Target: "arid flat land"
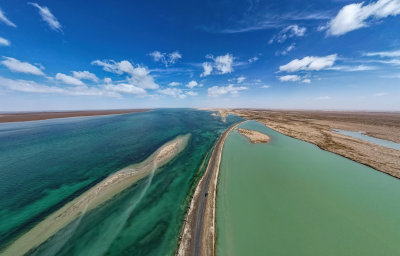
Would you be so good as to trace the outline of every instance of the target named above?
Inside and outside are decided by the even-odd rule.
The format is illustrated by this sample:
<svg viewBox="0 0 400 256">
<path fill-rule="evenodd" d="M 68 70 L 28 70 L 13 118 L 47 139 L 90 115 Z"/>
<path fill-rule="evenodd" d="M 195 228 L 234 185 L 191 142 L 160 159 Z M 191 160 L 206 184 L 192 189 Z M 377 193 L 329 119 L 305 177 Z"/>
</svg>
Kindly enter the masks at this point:
<svg viewBox="0 0 400 256">
<path fill-rule="evenodd" d="M 363 131 L 370 136 L 395 142 L 400 144 L 400 113 L 396 112 L 348 112 L 326 111 L 285 111 L 245 109 L 235 109 L 230 112 L 249 120 L 256 120 L 281 133 L 292 137 L 312 143 L 323 149 L 340 155 L 371 167 L 385 173 L 395 177 L 400 178 L 400 151 L 388 148 L 362 140 L 339 134 L 332 130 L 335 129 L 354 131 Z"/>
<path fill-rule="evenodd" d="M 59 118 L 73 117 L 88 116 L 109 115 L 116 114 L 122 114 L 149 111 L 151 109 L 132 109 L 130 110 L 89 110 L 77 111 L 43 112 L 38 112 L 4 113 L 0 114 L 0 123 L 13 122 L 31 121 L 40 120 Z"/>
</svg>

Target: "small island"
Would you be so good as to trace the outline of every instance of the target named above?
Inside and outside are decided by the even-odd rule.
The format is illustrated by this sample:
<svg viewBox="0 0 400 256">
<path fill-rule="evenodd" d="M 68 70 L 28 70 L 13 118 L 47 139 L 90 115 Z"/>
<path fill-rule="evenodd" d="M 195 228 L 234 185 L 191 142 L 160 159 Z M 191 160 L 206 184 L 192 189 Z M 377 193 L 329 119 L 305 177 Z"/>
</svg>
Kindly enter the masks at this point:
<svg viewBox="0 0 400 256">
<path fill-rule="evenodd" d="M 247 129 L 239 128 L 238 127 L 238 132 L 249 139 L 251 143 L 255 144 L 256 143 L 267 143 L 270 141 L 270 137 L 267 135 L 257 131 Z"/>
</svg>

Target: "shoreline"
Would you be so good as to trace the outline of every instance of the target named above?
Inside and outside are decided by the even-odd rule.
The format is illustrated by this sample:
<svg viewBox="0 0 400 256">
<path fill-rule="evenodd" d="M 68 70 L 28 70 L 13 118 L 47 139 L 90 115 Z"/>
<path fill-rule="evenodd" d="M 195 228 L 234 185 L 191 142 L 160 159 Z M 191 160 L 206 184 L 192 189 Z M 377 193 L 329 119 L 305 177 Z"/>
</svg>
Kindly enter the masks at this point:
<svg viewBox="0 0 400 256">
<path fill-rule="evenodd" d="M 17 122 L 34 121 L 45 120 L 61 118 L 76 117 L 102 116 L 120 114 L 137 113 L 150 111 L 152 109 L 132 109 L 130 110 L 93 110 L 71 111 L 61 111 L 47 112 L 43 111 L 35 112 L 8 113 L 0 113 L 0 123 L 8 123 Z"/>
<path fill-rule="evenodd" d="M 219 168 L 221 160 L 224 142 L 229 133 L 237 126 L 243 122 L 243 121 L 229 127 L 219 138 L 212 152 L 208 162 L 206 171 L 199 181 L 193 194 L 193 196 L 184 219 L 184 224 L 180 238 L 178 248 L 176 255 L 215 255 L 215 225 L 216 221 L 215 216 L 215 210 L 217 189 L 219 173 Z"/>
<path fill-rule="evenodd" d="M 331 115 L 327 113 L 321 117 L 320 113 L 308 112 L 287 112 L 267 111 L 261 110 L 257 111 L 241 110 L 237 109 L 234 112 L 243 118 L 259 122 L 276 131 L 287 136 L 313 144 L 321 149 L 341 156 L 374 169 L 375 170 L 398 179 L 400 179 L 400 151 L 379 145 L 363 140 L 347 136 L 333 132 L 333 129 L 359 130 L 362 128 L 368 132 L 375 135 L 380 135 L 374 137 L 385 139 L 391 139 L 391 141 L 399 141 L 399 135 L 396 131 L 400 125 L 400 115 L 386 115 L 373 117 L 370 113 L 365 115 L 361 114 L 335 113 Z"/>
<path fill-rule="evenodd" d="M 164 165 L 176 157 L 180 152 L 184 150 L 190 138 L 190 134 L 186 134 L 177 137 L 163 145 L 142 162 L 130 165 L 112 174 L 89 189 L 76 198 L 49 215 L 43 220 L 9 244 L 0 254 L 13 256 L 24 255 L 30 251 L 38 247 L 45 242 L 59 231 L 88 212 L 99 206 L 127 188 L 136 182 L 157 171 Z"/>
</svg>

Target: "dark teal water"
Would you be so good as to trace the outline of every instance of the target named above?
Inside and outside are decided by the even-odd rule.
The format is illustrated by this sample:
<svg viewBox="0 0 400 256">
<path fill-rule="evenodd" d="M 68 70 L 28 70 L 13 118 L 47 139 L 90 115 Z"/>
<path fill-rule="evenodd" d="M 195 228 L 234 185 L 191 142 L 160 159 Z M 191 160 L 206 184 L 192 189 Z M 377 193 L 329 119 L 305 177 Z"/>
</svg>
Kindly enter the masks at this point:
<svg viewBox="0 0 400 256">
<path fill-rule="evenodd" d="M 37 249 L 31 252 L 32 255 L 173 255 L 188 200 L 187 196 L 199 175 L 198 170 L 220 134 L 233 123 L 239 121 L 239 117 L 229 116 L 226 123 L 221 122 L 219 118 L 211 116 L 209 112 L 184 109 L 177 110 L 158 110 L 142 113 L 96 117 L 71 118 L 4 124 L 0 126 L 0 249 L 4 247 L 54 211 L 109 175 L 131 164 L 141 162 L 163 144 L 179 135 L 188 133 L 192 134 L 189 144 L 179 156 L 163 168 L 151 181 L 145 178 L 96 209 L 63 229 Z M 144 187 L 150 185 L 143 196 Z"/>
</svg>

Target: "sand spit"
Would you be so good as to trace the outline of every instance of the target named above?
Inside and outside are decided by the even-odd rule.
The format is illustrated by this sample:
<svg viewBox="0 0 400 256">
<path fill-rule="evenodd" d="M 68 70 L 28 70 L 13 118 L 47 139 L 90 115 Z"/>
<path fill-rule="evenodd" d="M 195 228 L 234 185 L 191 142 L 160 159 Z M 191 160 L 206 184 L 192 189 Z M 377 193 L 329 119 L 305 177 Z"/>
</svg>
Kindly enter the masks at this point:
<svg viewBox="0 0 400 256">
<path fill-rule="evenodd" d="M 249 139 L 250 142 L 254 144 L 257 143 L 267 143 L 270 141 L 270 137 L 267 135 L 257 131 L 247 129 L 239 128 L 237 129 L 240 134 Z"/>
<path fill-rule="evenodd" d="M 162 146 L 145 160 L 143 162 L 126 167 L 108 177 L 90 189 L 49 216 L 15 241 L 0 254 L 4 256 L 14 256 L 23 255 L 40 245 L 64 227 L 85 213 L 95 208 L 113 197 L 139 180 L 145 177 L 177 156 L 186 146 L 190 137 L 190 133 L 176 138 Z"/>
<path fill-rule="evenodd" d="M 335 153 L 378 170 L 395 177 L 400 178 L 400 150 L 388 148 L 365 141 L 336 133 L 333 129 L 339 129 L 351 131 L 365 131 L 367 135 L 400 143 L 400 113 L 396 112 L 356 112 L 322 111 L 282 111 L 246 109 L 237 109 L 232 112 L 244 118 L 261 122 L 270 128 L 288 136 L 315 144 L 322 149 Z"/>
<path fill-rule="evenodd" d="M 59 118 L 75 117 L 92 116 L 108 115 L 119 114 L 123 114 L 141 112 L 149 111 L 151 109 L 133 109 L 131 110 L 97 110 L 77 111 L 73 111 L 51 112 L 35 112 L 13 113 L 6 113 L 0 114 L 0 123 L 30 121 L 43 120 Z"/>
<path fill-rule="evenodd" d="M 241 123 L 237 123 L 229 128 L 221 135 L 214 148 L 203 177 L 200 180 L 196 188 L 188 210 L 185 217 L 185 220 L 180 239 L 177 255 L 182 256 L 215 255 L 215 213 L 216 197 L 218 180 L 219 170 L 224 142 L 230 131 Z"/>
<path fill-rule="evenodd" d="M 225 122 L 226 122 L 226 117 L 230 114 L 230 110 L 228 109 L 224 109 L 208 108 L 197 108 L 197 110 L 210 111 L 211 111 L 215 112 L 210 115 L 215 116 L 220 116 L 222 121 Z"/>
</svg>

